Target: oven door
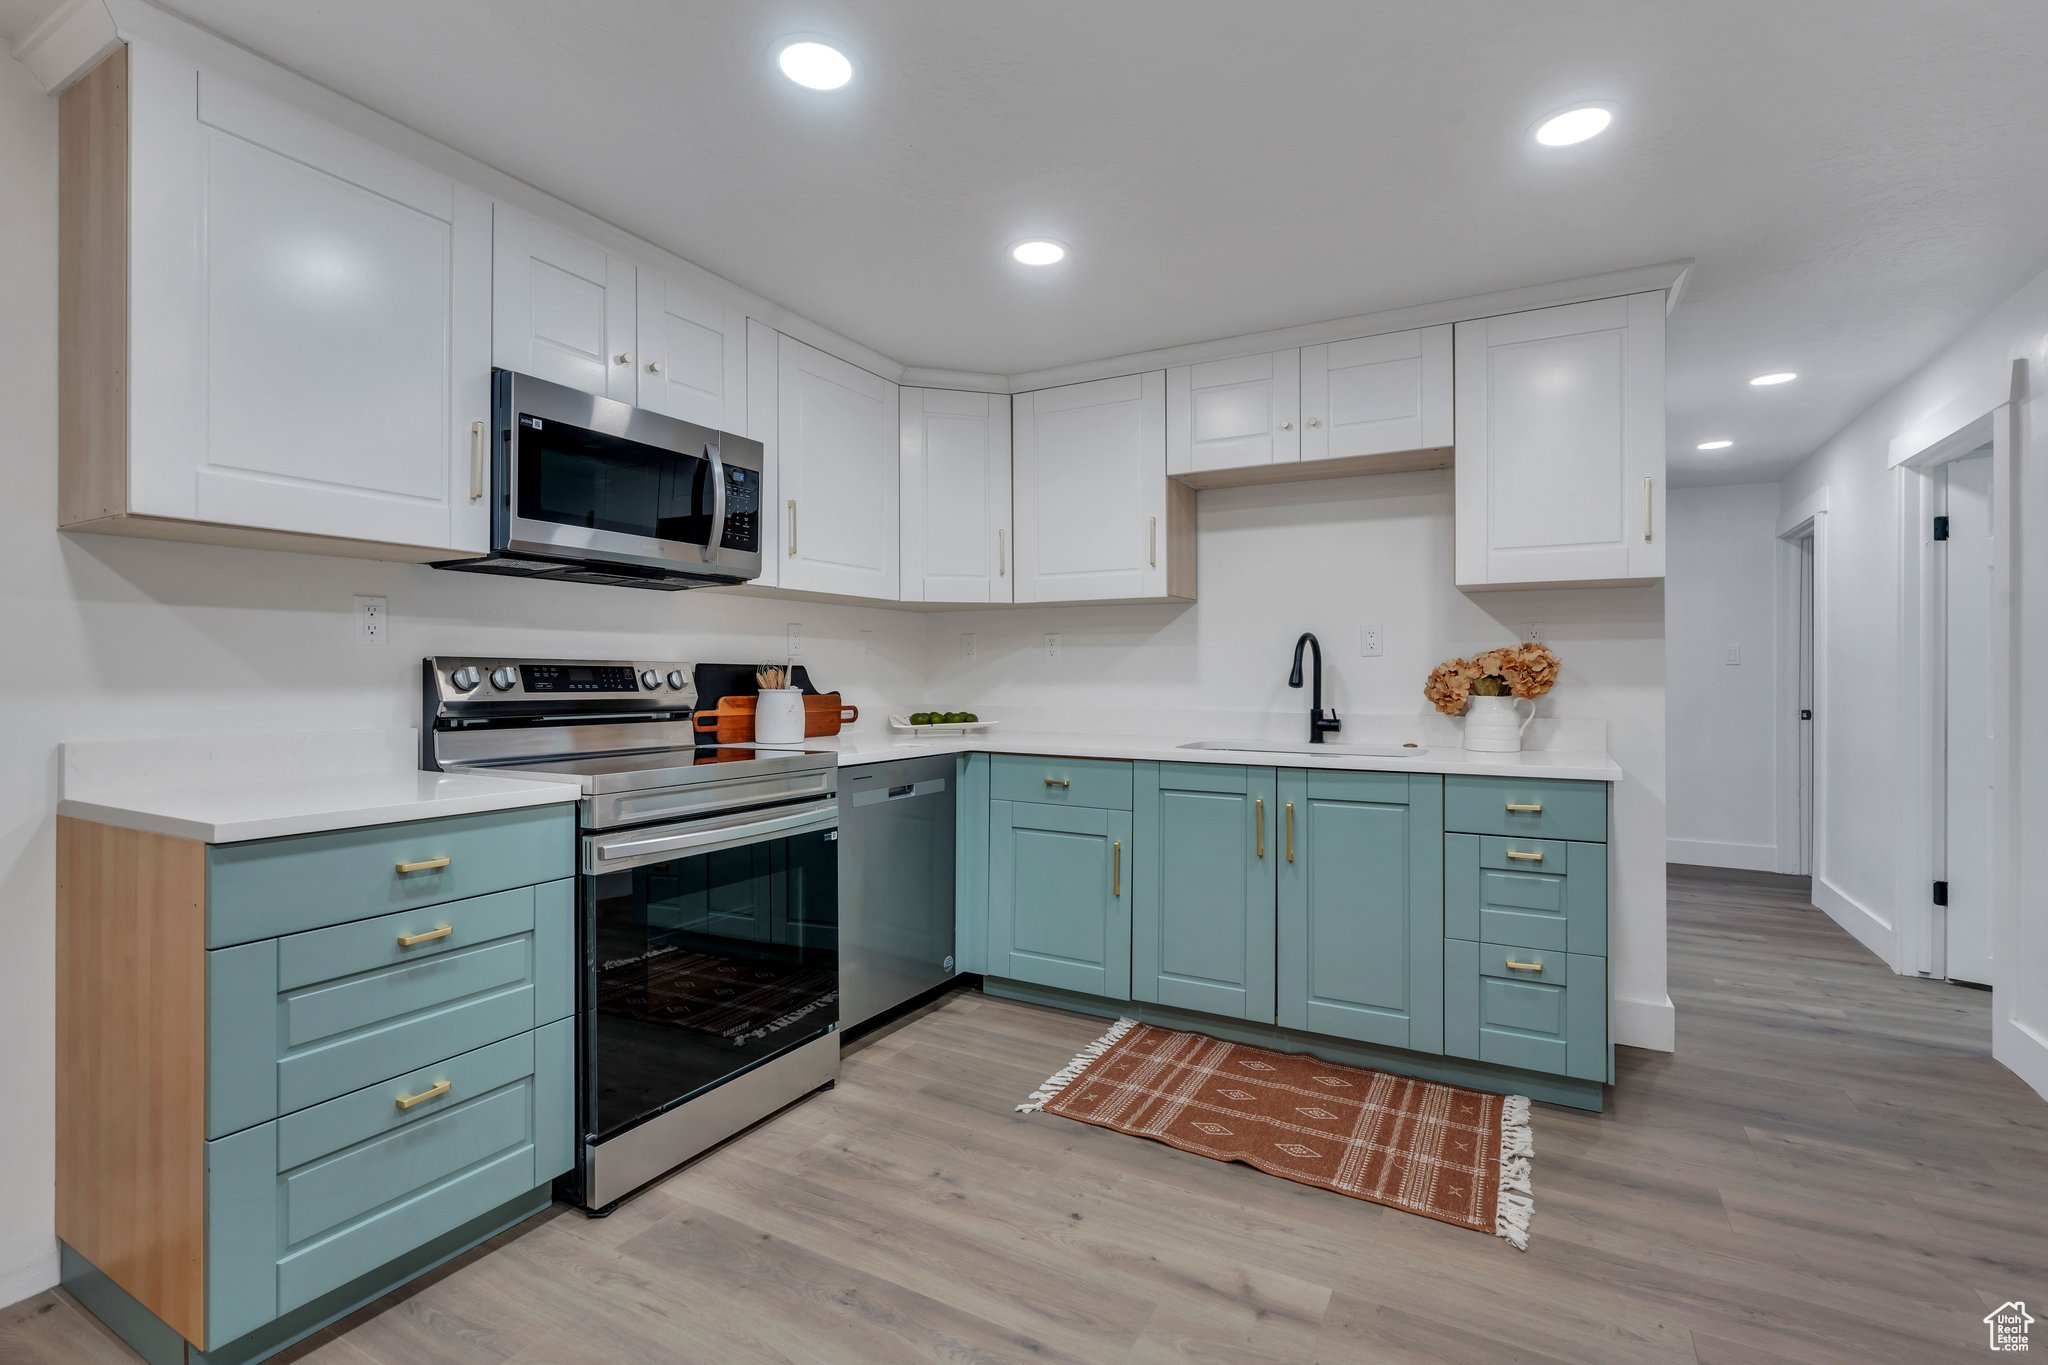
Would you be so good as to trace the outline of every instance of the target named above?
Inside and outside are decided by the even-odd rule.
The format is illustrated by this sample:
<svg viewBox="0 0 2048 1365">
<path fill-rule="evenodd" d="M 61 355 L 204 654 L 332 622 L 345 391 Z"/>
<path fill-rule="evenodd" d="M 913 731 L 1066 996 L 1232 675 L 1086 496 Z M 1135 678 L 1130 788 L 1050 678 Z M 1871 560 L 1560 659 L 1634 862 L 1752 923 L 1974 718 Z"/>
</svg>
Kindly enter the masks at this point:
<svg viewBox="0 0 2048 1365">
<path fill-rule="evenodd" d="M 494 406 L 500 446 L 493 550 L 560 561 L 616 564 L 705 578 L 751 579 L 760 573 L 759 512 L 761 444 L 502 369 L 494 374 Z"/>
<path fill-rule="evenodd" d="M 584 1068 L 579 1103 L 585 1141 L 602 1142 L 758 1065 L 836 1028 L 838 1017 L 838 813 L 835 801 L 775 806 L 691 823 L 587 835 L 582 842 L 584 971 L 579 997 Z"/>
</svg>

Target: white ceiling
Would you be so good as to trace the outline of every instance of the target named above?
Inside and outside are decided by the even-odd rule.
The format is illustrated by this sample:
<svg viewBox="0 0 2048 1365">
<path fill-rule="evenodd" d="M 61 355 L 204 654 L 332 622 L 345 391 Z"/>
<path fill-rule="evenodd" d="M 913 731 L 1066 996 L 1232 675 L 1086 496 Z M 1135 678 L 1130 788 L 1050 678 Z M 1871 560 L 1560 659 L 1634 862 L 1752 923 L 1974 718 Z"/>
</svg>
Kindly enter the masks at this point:
<svg viewBox="0 0 2048 1365">
<path fill-rule="evenodd" d="M 203 25 L 908 364 L 1006 373 L 1687 257 L 1699 262 L 1670 328 L 1669 429 L 1675 478 L 1696 483 L 1776 476 L 2048 262 L 2048 10 L 2039 0 L 1542 0 L 1264 0 L 327 0 L 174 0 L 173 7 Z M 802 91 L 772 74 L 774 40 L 796 33 L 829 36 L 855 56 L 856 81 L 835 95 Z M 1590 97 L 1619 106 L 1612 132 L 1575 149 L 1539 150 L 1526 134 L 1539 115 Z M 1072 242 L 1068 264 L 1033 274 L 1006 261 L 1005 244 L 1030 233 Z M 1777 368 L 1800 371 L 1799 383 L 1752 390 L 1748 376 Z M 1697 441 L 1725 435 L 1738 444 L 1715 457 L 1693 453 Z"/>
</svg>

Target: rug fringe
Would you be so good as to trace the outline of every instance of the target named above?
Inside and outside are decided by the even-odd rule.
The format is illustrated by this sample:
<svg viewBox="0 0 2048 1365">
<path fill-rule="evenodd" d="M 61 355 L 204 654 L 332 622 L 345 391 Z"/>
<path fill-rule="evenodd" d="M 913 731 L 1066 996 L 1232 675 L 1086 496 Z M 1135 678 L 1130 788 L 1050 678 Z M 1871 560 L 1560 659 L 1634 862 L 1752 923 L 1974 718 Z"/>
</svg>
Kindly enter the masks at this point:
<svg viewBox="0 0 2048 1365">
<path fill-rule="evenodd" d="M 1534 1152 L 1530 1098 L 1512 1094 L 1504 1098 L 1500 1152 L 1500 1189 L 1497 1200 L 1496 1235 L 1519 1250 L 1527 1251 L 1533 1210 L 1533 1192 L 1530 1175 Z"/>
<path fill-rule="evenodd" d="M 1016 1106 L 1016 1111 L 1022 1113 L 1037 1112 L 1074 1081 L 1138 1024 L 1136 1018 L 1121 1018 L 1105 1033 L 1073 1057 L 1067 1065 L 1051 1076 L 1031 1094 L 1027 1102 Z M 1524 1101 L 1524 1113 L 1526 1119 L 1526 1101 Z"/>
</svg>

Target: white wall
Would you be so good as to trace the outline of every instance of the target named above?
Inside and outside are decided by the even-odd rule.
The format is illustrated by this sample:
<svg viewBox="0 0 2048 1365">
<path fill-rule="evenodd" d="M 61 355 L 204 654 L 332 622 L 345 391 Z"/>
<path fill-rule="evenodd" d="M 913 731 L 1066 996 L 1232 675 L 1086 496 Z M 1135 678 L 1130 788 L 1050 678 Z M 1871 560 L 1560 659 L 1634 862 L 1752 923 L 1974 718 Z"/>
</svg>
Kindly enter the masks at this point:
<svg viewBox="0 0 2048 1365">
<path fill-rule="evenodd" d="M 1443 658 L 1513 641 L 1537 623 L 1564 663 L 1558 686 L 1541 704 L 1544 714 L 1607 722 L 1609 749 L 1629 775 L 1616 791 L 1614 838 L 1619 846 L 1612 949 L 1618 1041 L 1637 1046 L 1670 1048 L 1673 1028 L 1665 972 L 1664 604 L 1661 588 L 1462 593 L 1453 586 L 1451 473 L 1438 470 L 1199 493 L 1198 603 L 1188 607 L 1022 607 L 932 616 L 931 705 L 966 706 L 1006 721 L 1136 733 L 1197 725 L 1222 737 L 1255 734 L 1306 738 L 1307 693 L 1286 687 L 1292 648 L 1301 630 L 1316 631 L 1325 651 L 1325 703 L 1346 716 L 1346 735 L 1427 733 L 1441 722 L 1421 695 L 1427 671 Z M 1384 626 L 1384 655 L 1361 658 L 1358 631 L 1364 621 Z M 959 636 L 975 634 L 976 659 L 962 660 Z M 1061 658 L 1046 658 L 1045 634 L 1061 635 Z"/>
<path fill-rule="evenodd" d="M 2048 675 L 2048 495 L 2048 274 L 2037 277 L 1858 418 L 1784 480 L 1786 510 L 1826 492 L 1825 585 L 1827 683 L 1816 705 L 1826 735 L 1820 785 L 1833 798 L 1824 802 L 1823 864 L 1815 870 L 1815 902 L 1894 965 L 1898 962 L 1894 873 L 1904 778 L 1896 744 L 1898 614 L 1897 483 L 1892 447 L 1907 456 L 2012 396 L 2018 427 L 2017 557 L 2014 659 L 2021 720 L 2016 739 L 2017 790 L 2010 794 L 2018 853 L 2012 930 L 1995 965 L 1993 1054 L 2048 1096 L 2048 894 L 2048 711 L 2031 703 L 2029 682 Z M 2013 361 L 2025 362 L 2015 393 Z"/>
<path fill-rule="evenodd" d="M 1668 512 L 1666 608 L 1666 712 L 1678 722 L 1669 728 L 1668 856 L 1671 862 L 1766 871 L 1780 867 L 1775 713 L 1778 660 L 1777 524 L 1781 496 L 1775 483 L 1672 489 Z M 1726 662 L 1729 648 L 1739 649 L 1739 665 Z"/>
</svg>

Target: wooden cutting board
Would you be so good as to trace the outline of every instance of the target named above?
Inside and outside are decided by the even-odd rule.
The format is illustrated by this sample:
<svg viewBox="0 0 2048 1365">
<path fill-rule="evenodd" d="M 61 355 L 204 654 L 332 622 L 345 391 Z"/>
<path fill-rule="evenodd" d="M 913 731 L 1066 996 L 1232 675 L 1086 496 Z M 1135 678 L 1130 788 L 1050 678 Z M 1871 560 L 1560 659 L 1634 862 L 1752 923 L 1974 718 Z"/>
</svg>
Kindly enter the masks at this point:
<svg viewBox="0 0 2048 1365">
<path fill-rule="evenodd" d="M 758 700 L 756 696 L 725 696 L 714 707 L 701 709 L 694 713 L 693 722 L 698 735 L 713 737 L 716 743 L 748 743 L 755 739 L 755 716 Z M 840 694 L 836 692 L 804 696 L 805 737 L 837 735 L 843 725 L 858 720 L 858 707 L 844 703 Z"/>
</svg>

